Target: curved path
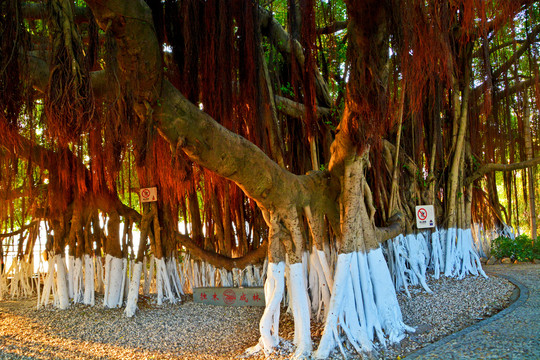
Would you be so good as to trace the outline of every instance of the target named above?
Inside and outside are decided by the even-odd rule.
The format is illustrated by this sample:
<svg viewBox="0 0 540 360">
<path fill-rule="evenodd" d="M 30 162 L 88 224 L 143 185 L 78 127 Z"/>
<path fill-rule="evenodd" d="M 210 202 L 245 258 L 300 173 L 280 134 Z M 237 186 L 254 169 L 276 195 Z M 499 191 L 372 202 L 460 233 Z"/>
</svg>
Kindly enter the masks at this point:
<svg viewBox="0 0 540 360">
<path fill-rule="evenodd" d="M 521 264 L 517 265 L 501 265 L 485 266 L 484 269 L 489 275 L 503 276 L 518 286 L 520 292 L 516 301 L 507 308 L 492 317 L 445 338 L 411 354 L 403 359 L 409 360 L 414 359 L 540 359 L 540 264 Z"/>
</svg>

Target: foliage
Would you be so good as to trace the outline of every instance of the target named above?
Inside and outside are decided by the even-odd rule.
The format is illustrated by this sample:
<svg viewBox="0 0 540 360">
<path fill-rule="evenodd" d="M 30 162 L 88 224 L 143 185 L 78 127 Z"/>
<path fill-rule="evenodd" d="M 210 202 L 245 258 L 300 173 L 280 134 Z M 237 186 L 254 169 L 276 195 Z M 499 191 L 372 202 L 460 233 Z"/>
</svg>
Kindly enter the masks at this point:
<svg viewBox="0 0 540 360">
<path fill-rule="evenodd" d="M 533 259 L 540 259 L 540 246 L 538 239 L 533 243 L 532 239 L 527 234 L 522 234 L 513 239 L 503 236 L 501 236 L 493 240 L 492 247 L 492 255 L 498 258 L 502 258 L 507 257 L 519 261 L 529 261 Z"/>
</svg>

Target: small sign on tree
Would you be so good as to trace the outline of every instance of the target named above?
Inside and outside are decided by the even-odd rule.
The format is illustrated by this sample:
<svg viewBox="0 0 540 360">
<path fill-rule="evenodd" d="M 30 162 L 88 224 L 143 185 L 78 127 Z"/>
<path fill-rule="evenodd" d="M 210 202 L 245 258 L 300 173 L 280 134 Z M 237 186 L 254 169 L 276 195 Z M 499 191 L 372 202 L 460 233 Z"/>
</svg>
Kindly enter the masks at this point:
<svg viewBox="0 0 540 360">
<path fill-rule="evenodd" d="M 140 198 L 142 203 L 147 202 L 152 202 L 157 201 L 157 188 L 155 187 L 152 187 L 148 188 L 141 188 L 140 191 Z"/>
<path fill-rule="evenodd" d="M 416 220 L 417 228 L 431 228 L 435 227 L 435 216 L 434 209 L 433 205 L 420 205 L 416 207 Z"/>
</svg>

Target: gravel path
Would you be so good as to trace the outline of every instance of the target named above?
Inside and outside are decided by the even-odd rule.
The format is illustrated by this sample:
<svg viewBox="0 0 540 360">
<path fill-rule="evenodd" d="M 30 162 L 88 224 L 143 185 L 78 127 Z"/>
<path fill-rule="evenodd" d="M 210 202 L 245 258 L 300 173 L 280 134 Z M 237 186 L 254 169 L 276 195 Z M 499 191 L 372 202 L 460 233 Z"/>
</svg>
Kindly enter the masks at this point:
<svg viewBox="0 0 540 360">
<path fill-rule="evenodd" d="M 258 323 L 264 308 L 254 307 L 225 307 L 197 304 L 186 298 L 182 304 L 158 307 L 151 304 L 151 299 L 142 299 L 136 317 L 129 319 L 123 316 L 123 309 L 105 309 L 101 306 L 89 307 L 79 304 L 63 311 L 51 308 L 35 310 L 36 299 L 0 302 L 0 359 L 217 359 L 237 358 L 246 348 L 255 344 L 258 339 Z M 428 283 L 434 293 L 429 295 L 420 289 L 411 289 L 412 299 L 400 294 L 399 299 L 405 322 L 417 328 L 417 332 L 395 346 L 379 350 L 373 357 L 383 359 L 395 359 L 492 315 L 508 305 L 514 286 L 506 280 L 493 276 L 488 279 L 480 277 L 469 277 L 461 281 L 445 278 L 437 280 L 430 279 Z M 294 335 L 292 318 L 283 310 L 280 327 L 280 335 L 285 339 L 284 344 L 272 359 L 288 359 L 293 348 L 290 344 Z M 312 335 L 315 345 L 319 341 L 323 325 L 315 323 L 312 327 Z M 349 358 L 360 358 L 351 352 Z M 342 358 L 336 352 L 333 357 Z M 253 359 L 264 358 L 256 355 Z"/>
</svg>

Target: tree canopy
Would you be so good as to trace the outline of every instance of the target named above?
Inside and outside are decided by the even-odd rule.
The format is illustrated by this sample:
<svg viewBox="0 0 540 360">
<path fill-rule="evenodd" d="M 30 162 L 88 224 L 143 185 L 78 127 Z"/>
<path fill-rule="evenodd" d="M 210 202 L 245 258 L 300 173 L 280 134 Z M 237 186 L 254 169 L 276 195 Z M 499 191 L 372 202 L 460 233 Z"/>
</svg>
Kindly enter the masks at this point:
<svg viewBox="0 0 540 360">
<path fill-rule="evenodd" d="M 274 1 L 264 4 L 248 1 L 146 1 L 152 13 L 118 2 L 88 4 L 67 1 L 25 2 L 2 0 L 1 97 L 2 138 L 0 215 L 4 232 L 17 230 L 35 218 L 53 219 L 80 205 L 105 212 L 116 211 L 133 223 L 141 210 L 134 192 L 144 186 L 158 186 L 163 231 L 175 233 L 180 218 L 190 223 L 190 229 L 180 229 L 200 248 L 232 257 L 244 255 L 261 245 L 268 232 L 258 205 L 270 190 L 263 187 L 264 174 L 250 177 L 257 183 L 247 184 L 249 177 L 273 163 L 295 175 L 327 169 L 332 156 L 330 146 L 338 129 L 347 132 L 358 149 L 371 145 L 369 178 L 378 225 L 383 225 L 396 208 L 404 212 L 410 222 L 414 219 L 414 204 L 436 203 L 442 223 L 447 219 L 453 191 L 472 198 L 472 219 L 488 224 L 510 223 L 518 214 L 517 177 L 508 171 L 503 177 L 509 204 L 503 209 L 497 197 L 494 164 L 519 163 L 530 159 L 526 149 L 537 150 L 538 102 L 538 4 L 534 1 L 382 2 L 381 6 L 365 2 Z M 194 118 L 181 127 L 198 127 L 200 139 L 189 139 L 179 131 L 168 113 L 171 106 Z M 201 119 L 211 119 L 248 141 L 209 139 L 208 128 Z M 452 166 L 463 166 L 458 185 L 448 188 Z M 162 99 L 168 92 L 181 91 L 182 101 L 172 104 Z M 456 146 L 465 146 L 463 158 L 455 158 Z M 208 159 L 202 148 L 217 155 Z M 364 53 L 364 42 L 370 43 L 369 53 Z M 354 116 L 343 115 L 348 105 Z"/>
</svg>

